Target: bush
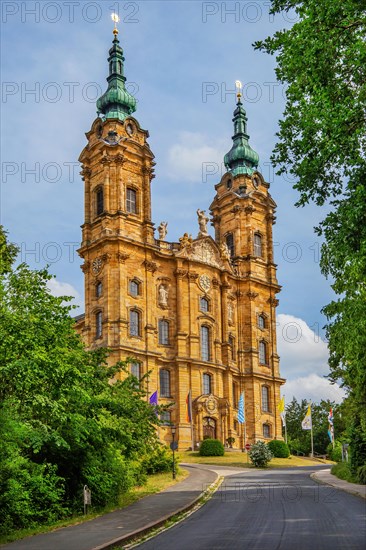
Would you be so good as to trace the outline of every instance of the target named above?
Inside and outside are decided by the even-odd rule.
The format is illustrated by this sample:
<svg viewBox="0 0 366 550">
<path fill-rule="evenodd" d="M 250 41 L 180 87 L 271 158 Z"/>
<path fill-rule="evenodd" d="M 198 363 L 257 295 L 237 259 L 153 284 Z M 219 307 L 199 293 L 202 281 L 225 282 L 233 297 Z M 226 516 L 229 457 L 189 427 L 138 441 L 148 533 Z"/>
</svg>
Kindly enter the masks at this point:
<svg viewBox="0 0 366 550">
<path fill-rule="evenodd" d="M 224 456 L 224 445 L 219 440 L 215 439 L 206 439 L 202 441 L 199 451 L 199 455 L 202 456 Z"/>
<path fill-rule="evenodd" d="M 268 463 L 273 457 L 273 455 L 267 444 L 261 441 L 259 441 L 252 445 L 250 450 L 248 454 L 252 462 L 255 467 L 266 467 Z"/>
<path fill-rule="evenodd" d="M 357 478 L 359 483 L 365 485 L 366 485 L 366 465 L 362 465 L 364 466 L 359 467 L 357 471 Z"/>
<path fill-rule="evenodd" d="M 286 441 L 278 440 L 272 440 L 267 444 L 274 457 L 279 458 L 288 458 L 290 455 L 290 451 L 289 446 L 284 442 Z"/>
<path fill-rule="evenodd" d="M 152 453 L 144 457 L 142 463 L 142 467 L 145 473 L 149 475 L 159 473 L 172 471 L 172 466 L 173 460 L 172 453 L 166 446 L 159 445 Z"/>
<path fill-rule="evenodd" d="M 341 462 L 332 466 L 331 471 L 331 473 L 340 479 L 347 481 L 351 483 L 357 483 L 357 479 L 356 478 L 352 473 L 349 463 L 345 462 Z"/>
<path fill-rule="evenodd" d="M 330 460 L 332 460 L 336 462 L 341 462 L 342 460 L 342 445 L 339 441 L 335 441 L 335 444 L 333 449 L 333 445 L 331 442 L 327 447 L 327 455 L 329 456 Z"/>
</svg>

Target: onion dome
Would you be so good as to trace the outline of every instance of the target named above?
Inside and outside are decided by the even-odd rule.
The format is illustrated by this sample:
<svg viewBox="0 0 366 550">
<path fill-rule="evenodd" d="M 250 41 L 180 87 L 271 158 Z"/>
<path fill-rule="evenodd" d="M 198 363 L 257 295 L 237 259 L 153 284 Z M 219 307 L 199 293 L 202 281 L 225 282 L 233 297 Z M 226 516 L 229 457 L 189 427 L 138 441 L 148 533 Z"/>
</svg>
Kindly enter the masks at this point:
<svg viewBox="0 0 366 550">
<path fill-rule="evenodd" d="M 118 31 L 115 27 L 114 32 L 113 46 L 109 51 L 109 75 L 107 79 L 108 87 L 106 91 L 97 101 L 97 113 L 104 115 L 104 119 L 118 119 L 122 121 L 136 110 L 136 99 L 127 91 L 125 86 L 126 78 L 124 75 L 124 60 L 123 51 L 119 44 L 118 36 Z"/>
<path fill-rule="evenodd" d="M 230 151 L 224 156 L 224 161 L 226 169 L 231 172 L 233 176 L 244 174 L 252 175 L 255 170 L 257 169 L 259 161 L 259 155 L 251 147 L 248 142 L 249 138 L 246 125 L 247 121 L 246 113 L 241 102 L 241 94 L 238 94 L 237 106 L 234 112 L 234 116 L 233 120 L 234 124 L 234 128 L 233 145 Z"/>
</svg>

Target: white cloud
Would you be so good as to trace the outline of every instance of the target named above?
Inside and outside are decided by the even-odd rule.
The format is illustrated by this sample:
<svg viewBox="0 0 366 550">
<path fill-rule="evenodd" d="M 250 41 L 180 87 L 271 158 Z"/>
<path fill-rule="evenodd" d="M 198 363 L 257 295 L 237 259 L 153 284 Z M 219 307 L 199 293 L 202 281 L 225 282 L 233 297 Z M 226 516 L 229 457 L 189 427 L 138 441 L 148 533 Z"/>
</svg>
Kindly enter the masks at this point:
<svg viewBox="0 0 366 550">
<path fill-rule="evenodd" d="M 179 135 L 179 143 L 172 145 L 168 152 L 168 162 L 167 169 L 169 177 L 182 181 L 195 182 L 207 181 L 206 177 L 215 174 L 218 182 L 225 171 L 223 164 L 224 153 L 228 146 L 227 139 L 223 140 L 217 140 L 214 144 L 208 145 L 210 140 L 201 134 L 190 132 L 181 132 Z"/>
<path fill-rule="evenodd" d="M 81 297 L 77 290 L 70 284 L 64 282 L 58 281 L 54 278 L 48 281 L 47 285 L 52 295 L 57 297 L 64 296 L 70 296 L 74 298 L 70 303 L 72 305 L 77 305 L 78 309 L 73 310 L 72 316 L 78 314 L 79 308 L 83 306 Z"/>
<path fill-rule="evenodd" d="M 345 391 L 337 384 L 331 384 L 325 376 L 329 373 L 328 361 L 329 351 L 326 343 L 315 330 L 309 327 L 305 321 L 300 318 L 286 314 L 278 314 L 277 319 L 277 328 L 278 350 L 280 357 L 280 375 L 288 380 L 282 390 L 288 403 L 294 395 L 298 400 L 309 399 L 318 402 L 322 399 L 329 399 L 340 403 L 345 396 Z"/>
<path fill-rule="evenodd" d="M 283 388 L 283 392 L 286 396 L 286 402 L 289 403 L 294 396 L 298 401 L 304 399 L 319 403 L 323 399 L 333 401 L 340 403 L 346 395 L 346 392 L 336 384 L 332 384 L 325 378 L 323 378 L 314 373 L 313 373 L 305 377 L 301 377 L 292 380 L 288 380 Z"/>
<path fill-rule="evenodd" d="M 308 326 L 306 322 L 300 318 L 286 314 L 279 314 L 277 317 L 277 328 L 278 352 L 281 358 L 281 374 L 286 377 L 303 376 L 313 372 L 323 375 L 327 374 L 329 371 L 327 362 L 329 354 L 327 344 L 323 341 L 318 333 Z"/>
</svg>

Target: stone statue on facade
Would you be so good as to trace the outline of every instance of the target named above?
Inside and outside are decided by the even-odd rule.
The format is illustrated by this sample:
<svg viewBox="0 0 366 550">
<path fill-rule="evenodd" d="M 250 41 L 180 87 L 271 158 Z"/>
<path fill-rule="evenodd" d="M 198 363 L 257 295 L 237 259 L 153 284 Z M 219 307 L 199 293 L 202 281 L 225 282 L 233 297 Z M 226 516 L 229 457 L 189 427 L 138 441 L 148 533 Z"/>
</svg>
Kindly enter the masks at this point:
<svg viewBox="0 0 366 550">
<path fill-rule="evenodd" d="M 208 236 L 207 228 L 207 224 L 209 220 L 209 218 L 205 215 L 205 211 L 203 210 L 198 209 L 197 212 L 199 228 L 199 237 Z"/>
<path fill-rule="evenodd" d="M 166 308 L 168 305 L 168 297 L 169 293 L 167 288 L 163 285 L 160 285 L 159 289 L 158 290 L 158 302 L 160 307 Z"/>
<path fill-rule="evenodd" d="M 230 251 L 227 244 L 225 242 L 220 245 L 220 251 L 221 259 L 230 261 L 231 257 Z"/>
<path fill-rule="evenodd" d="M 159 236 L 159 240 L 164 240 L 167 234 L 167 228 L 168 222 L 166 222 L 162 221 L 158 227 Z"/>
<path fill-rule="evenodd" d="M 179 238 L 180 246 L 181 249 L 187 248 L 191 247 L 193 240 L 191 235 L 187 235 L 189 234 L 185 232 L 183 236 Z"/>
<path fill-rule="evenodd" d="M 233 305 L 229 302 L 227 306 L 228 321 L 230 324 L 233 323 L 233 318 L 234 310 Z"/>
</svg>

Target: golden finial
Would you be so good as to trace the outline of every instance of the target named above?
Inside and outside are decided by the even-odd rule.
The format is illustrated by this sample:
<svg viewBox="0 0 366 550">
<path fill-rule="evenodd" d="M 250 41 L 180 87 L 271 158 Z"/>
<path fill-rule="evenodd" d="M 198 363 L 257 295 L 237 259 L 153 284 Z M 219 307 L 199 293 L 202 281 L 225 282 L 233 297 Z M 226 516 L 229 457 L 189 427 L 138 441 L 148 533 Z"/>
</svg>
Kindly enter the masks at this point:
<svg viewBox="0 0 366 550">
<path fill-rule="evenodd" d="M 240 80 L 236 80 L 235 82 L 236 90 L 236 96 L 238 100 L 239 102 L 242 96 L 242 90 L 243 86 L 241 81 Z"/>
<path fill-rule="evenodd" d="M 118 35 L 117 23 L 119 23 L 120 19 L 117 13 L 113 13 L 112 12 L 111 17 L 114 22 L 114 28 L 113 33 L 115 36 Z"/>
</svg>

